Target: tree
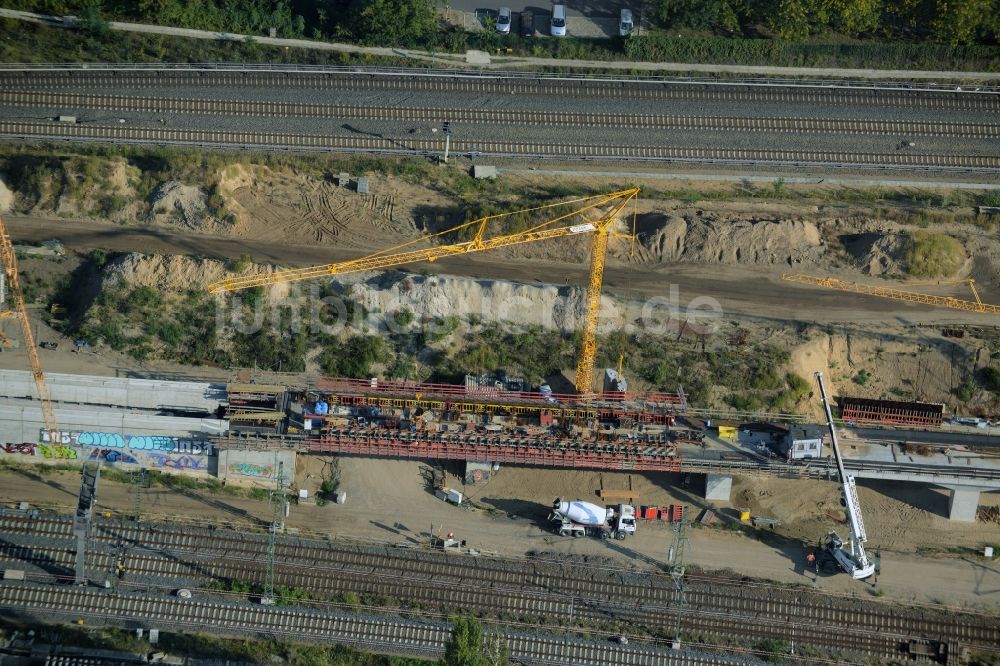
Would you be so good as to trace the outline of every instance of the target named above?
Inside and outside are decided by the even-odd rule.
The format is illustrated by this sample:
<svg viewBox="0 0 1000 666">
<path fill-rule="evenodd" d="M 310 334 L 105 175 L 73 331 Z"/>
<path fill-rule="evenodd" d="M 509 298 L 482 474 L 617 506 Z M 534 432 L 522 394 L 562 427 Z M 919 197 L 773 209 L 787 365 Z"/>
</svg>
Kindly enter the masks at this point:
<svg viewBox="0 0 1000 666">
<path fill-rule="evenodd" d="M 354 34 L 357 39 L 363 42 L 385 45 L 414 44 L 431 36 L 437 30 L 437 16 L 432 0 L 355 0 Z"/>
<path fill-rule="evenodd" d="M 453 620 L 453 629 L 451 638 L 446 647 L 443 662 L 444 666 L 491 666 L 482 653 L 483 645 L 483 638 L 482 625 L 473 617 L 460 617 Z"/>
<path fill-rule="evenodd" d="M 792 40 L 798 40 L 807 37 L 811 31 L 810 10 L 810 3 L 805 0 L 778 0 L 774 13 L 768 17 L 768 25 L 781 39 Z"/>
<path fill-rule="evenodd" d="M 510 662 L 510 652 L 505 638 L 497 632 L 485 635 L 481 625 L 475 617 L 454 618 L 452 637 L 447 645 L 443 662 L 443 666 L 507 666 Z"/>
<path fill-rule="evenodd" d="M 740 0 L 660 0 L 656 8 L 655 14 L 659 23 L 668 26 L 678 25 L 698 30 L 719 29 L 734 32 L 740 28 L 740 15 L 746 15 Z"/>
<path fill-rule="evenodd" d="M 106 36 L 110 30 L 110 26 L 107 20 L 103 18 L 101 2 L 99 0 L 89 3 L 81 9 L 78 24 L 79 29 L 94 36 L 101 37 Z"/>
<path fill-rule="evenodd" d="M 1000 372 L 996 368 L 988 367 L 981 370 L 981 380 L 984 387 L 993 392 L 1000 392 Z"/>
<path fill-rule="evenodd" d="M 883 9 L 882 0 L 829 0 L 832 27 L 842 33 L 849 35 L 857 35 L 875 30 L 879 24 Z"/>
<path fill-rule="evenodd" d="M 954 45 L 973 43 L 980 32 L 989 32 L 997 14 L 995 0 L 937 0 L 930 26 L 935 40 Z"/>
<path fill-rule="evenodd" d="M 483 652 L 488 666 L 508 666 L 510 662 L 510 651 L 505 637 L 498 633 L 491 633 L 486 636 L 483 648 Z"/>
</svg>

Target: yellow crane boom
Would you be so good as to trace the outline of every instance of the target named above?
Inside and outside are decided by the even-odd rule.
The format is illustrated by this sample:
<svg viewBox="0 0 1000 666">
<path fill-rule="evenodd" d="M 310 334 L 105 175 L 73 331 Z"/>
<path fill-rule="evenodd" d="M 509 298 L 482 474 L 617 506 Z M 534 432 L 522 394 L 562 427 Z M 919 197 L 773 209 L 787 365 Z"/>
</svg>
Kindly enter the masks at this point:
<svg viewBox="0 0 1000 666">
<path fill-rule="evenodd" d="M 23 337 L 34 378 L 45 426 L 50 435 L 50 441 L 58 441 L 58 428 L 50 395 L 42 369 L 41 364 L 20 286 L 17 261 L 12 243 L 1 217 L 0 219 L 0 257 L 10 294 L 20 321 Z"/>
<path fill-rule="evenodd" d="M 944 284 L 968 284 L 976 301 L 970 301 L 947 296 L 940 296 L 902 290 L 880 286 L 859 284 L 830 277 L 821 277 L 797 274 L 782 274 L 782 279 L 848 292 L 916 303 L 981 313 L 1000 314 L 1000 306 L 982 303 L 972 279 L 940 283 Z"/>
<path fill-rule="evenodd" d="M 592 393 L 594 364 L 596 357 L 596 335 L 605 262 L 609 237 L 615 235 L 614 225 L 618 215 L 630 201 L 634 202 L 639 192 L 638 187 L 625 190 L 481 218 L 356 259 L 319 266 L 278 271 L 267 274 L 229 277 L 207 286 L 209 293 L 222 293 L 269 285 L 393 267 L 424 261 L 432 262 L 446 257 L 492 250 L 531 242 L 589 234 L 593 234 L 589 278 L 585 298 L 585 316 L 581 348 L 577 369 L 576 388 L 582 394 Z M 517 233 L 484 238 L 490 222 L 496 219 L 573 203 L 583 203 L 580 207 Z M 461 230 L 474 227 L 475 233 L 471 240 L 457 243 L 449 243 L 423 248 L 394 252 L 410 245 Z M 582 219 L 573 224 L 555 225 L 609 205 L 597 220 Z M 626 236 L 634 238 L 634 232 Z"/>
</svg>

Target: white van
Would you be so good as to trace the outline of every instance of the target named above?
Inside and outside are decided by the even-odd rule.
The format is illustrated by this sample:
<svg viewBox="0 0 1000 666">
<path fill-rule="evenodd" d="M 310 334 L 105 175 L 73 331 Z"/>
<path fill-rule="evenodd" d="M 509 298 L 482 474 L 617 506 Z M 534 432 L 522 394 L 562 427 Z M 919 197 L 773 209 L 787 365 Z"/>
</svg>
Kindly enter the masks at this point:
<svg viewBox="0 0 1000 666">
<path fill-rule="evenodd" d="M 565 5 L 559 4 L 553 5 L 551 22 L 550 27 L 550 34 L 553 36 L 565 36 L 567 32 L 566 14 Z"/>
<path fill-rule="evenodd" d="M 632 11 L 628 9 L 622 9 L 620 14 L 619 33 L 621 37 L 626 37 L 632 33 L 634 27 Z"/>
</svg>

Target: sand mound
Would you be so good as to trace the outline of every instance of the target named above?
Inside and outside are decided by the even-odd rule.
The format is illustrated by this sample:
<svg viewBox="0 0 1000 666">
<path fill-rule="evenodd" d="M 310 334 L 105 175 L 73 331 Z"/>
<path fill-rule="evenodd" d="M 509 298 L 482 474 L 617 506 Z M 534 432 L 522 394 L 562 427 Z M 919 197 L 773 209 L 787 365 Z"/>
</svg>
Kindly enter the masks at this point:
<svg viewBox="0 0 1000 666">
<path fill-rule="evenodd" d="M 906 238 L 900 234 L 870 232 L 841 236 L 841 242 L 855 260 L 863 273 L 868 275 L 901 274 L 905 272 L 903 266 L 906 248 Z"/>
<path fill-rule="evenodd" d="M 177 181 L 167 181 L 158 187 L 151 196 L 150 202 L 153 213 L 153 217 L 156 222 L 165 222 L 177 221 L 193 229 L 204 227 L 207 222 L 208 215 L 205 195 L 198 187 L 185 185 Z"/>
<path fill-rule="evenodd" d="M 163 256 L 132 253 L 109 262 L 105 269 L 101 288 L 128 287 L 149 287 L 165 292 L 181 293 L 193 289 L 204 289 L 208 284 L 232 274 L 226 264 L 217 260 L 201 259 L 172 255 Z M 267 289 L 268 300 L 277 301 L 288 297 L 289 289 L 287 284 L 277 284 Z M 273 273 L 275 266 L 252 264 L 239 274 L 244 275 Z"/>
<path fill-rule="evenodd" d="M 8 212 L 13 207 L 14 196 L 13 192 L 8 188 L 5 182 L 4 176 L 0 173 L 0 213 Z"/>
<path fill-rule="evenodd" d="M 683 261 L 761 265 L 815 263 L 822 257 L 824 243 L 819 229 L 814 223 L 796 220 L 754 219 L 744 220 L 700 212 L 696 215 L 684 217 L 653 214 L 644 215 L 637 226 L 639 241 L 643 247 L 643 259 L 657 261 Z"/>
<path fill-rule="evenodd" d="M 436 318 L 457 317 L 464 321 L 470 316 L 489 322 L 514 322 L 523 326 L 539 326 L 550 329 L 574 329 L 580 325 L 583 309 L 583 290 L 575 287 L 562 287 L 546 284 L 532 284 L 500 280 L 481 280 L 451 276 L 422 276 L 392 272 L 370 278 L 347 276 L 337 278 L 336 282 L 344 294 L 363 305 L 370 312 L 392 314 L 406 308 L 420 318 Z M 602 322 L 621 322 L 621 305 L 606 296 L 602 301 Z"/>
<path fill-rule="evenodd" d="M 153 256 L 133 253 L 116 259 L 109 263 L 105 270 L 103 284 L 104 288 L 117 286 L 138 287 L 146 286 L 162 291 L 180 291 L 197 288 L 202 288 L 210 282 L 223 278 L 227 273 L 226 267 L 222 262 L 215 260 L 196 259 L 180 256 Z"/>
</svg>

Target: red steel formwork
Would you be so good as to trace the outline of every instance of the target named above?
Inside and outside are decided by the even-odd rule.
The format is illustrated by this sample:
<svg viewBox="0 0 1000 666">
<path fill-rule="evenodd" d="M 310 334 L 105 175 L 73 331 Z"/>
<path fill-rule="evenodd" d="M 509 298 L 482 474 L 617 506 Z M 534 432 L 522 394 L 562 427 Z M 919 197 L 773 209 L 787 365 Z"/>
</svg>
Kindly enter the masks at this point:
<svg viewBox="0 0 1000 666">
<path fill-rule="evenodd" d="M 643 445 L 586 443 L 573 446 L 547 445 L 523 440 L 507 440 L 503 438 L 463 438 L 451 437 L 450 441 L 417 435 L 396 436 L 389 432 L 372 431 L 372 433 L 336 434 L 306 441 L 302 448 L 308 452 L 321 453 L 333 453 L 373 457 L 436 459 L 482 461 L 537 466 L 610 470 L 661 471 L 676 472 L 680 470 L 680 459 L 673 456 L 674 448 Z"/>
<path fill-rule="evenodd" d="M 338 396 L 396 397 L 406 399 L 438 399 L 448 402 L 484 402 L 514 405 L 567 406 L 591 406 L 593 402 L 617 403 L 624 401 L 645 403 L 649 406 L 670 407 L 684 406 L 686 397 L 681 394 L 652 392 L 648 393 L 632 392 L 627 393 L 613 392 L 594 394 L 585 398 L 576 394 L 549 394 L 544 396 L 539 392 L 508 391 L 489 387 L 469 388 L 463 385 L 375 379 L 365 380 L 342 378 L 324 378 L 315 383 L 315 388 Z"/>
<path fill-rule="evenodd" d="M 943 413 L 944 405 L 936 403 L 927 403 L 881 400 L 850 397 L 839 397 L 839 403 L 842 420 L 859 422 L 889 424 L 931 426 L 941 426 L 943 419 Z"/>
</svg>

